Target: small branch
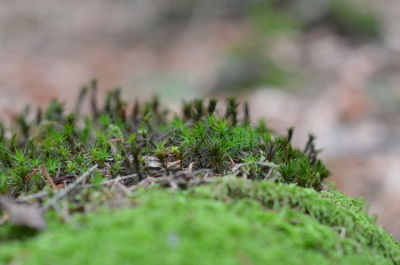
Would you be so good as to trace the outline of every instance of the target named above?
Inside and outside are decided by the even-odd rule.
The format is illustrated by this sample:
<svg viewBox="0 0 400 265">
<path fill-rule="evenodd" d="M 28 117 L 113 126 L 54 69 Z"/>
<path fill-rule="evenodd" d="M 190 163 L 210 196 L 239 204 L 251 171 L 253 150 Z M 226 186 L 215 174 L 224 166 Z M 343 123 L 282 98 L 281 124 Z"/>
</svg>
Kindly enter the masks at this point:
<svg viewBox="0 0 400 265">
<path fill-rule="evenodd" d="M 40 166 L 40 169 L 45 179 L 48 183 L 49 184 L 51 185 L 54 190 L 57 189 L 57 184 L 56 186 L 53 180 L 50 176 L 46 168 L 42 166 Z"/>
<path fill-rule="evenodd" d="M 345 238 L 346 236 L 346 228 L 345 227 L 341 227 L 340 230 L 340 236 L 341 238 Z"/>
<path fill-rule="evenodd" d="M 232 172 L 234 172 L 238 171 L 241 167 L 253 164 L 265 167 L 273 168 L 277 168 L 278 167 L 275 163 L 271 162 L 265 162 L 251 161 L 253 162 L 249 162 L 238 164 L 236 164 L 234 168 L 233 166 Z"/>
<path fill-rule="evenodd" d="M 49 194 L 49 192 L 45 190 L 43 190 L 39 192 L 34 194 L 29 195 L 22 197 L 16 199 L 17 202 L 25 202 L 36 199 L 40 199 L 48 196 Z"/>
<path fill-rule="evenodd" d="M 67 209 L 65 207 L 57 205 L 58 204 L 55 204 L 51 207 L 53 207 L 56 212 L 57 212 L 60 217 L 62 217 L 63 221 L 67 221 L 67 222 L 71 221 L 71 219 Z"/>
<path fill-rule="evenodd" d="M 125 180 L 130 179 L 136 178 L 139 176 L 136 174 L 132 174 L 125 176 L 121 177 L 117 177 L 117 178 L 104 181 L 102 183 L 98 184 L 92 184 L 82 185 L 75 188 L 85 189 L 94 187 L 99 186 L 103 186 L 111 184 L 115 184 Z M 51 193 L 48 191 L 43 190 L 37 193 L 18 198 L 17 197 L 16 201 L 21 202 L 26 202 L 31 200 L 40 199 L 46 197 Z"/>
<path fill-rule="evenodd" d="M 104 181 L 99 184 L 91 184 L 83 185 L 79 188 L 89 188 L 93 187 L 106 185 L 119 183 L 124 180 L 135 178 L 139 177 L 138 176 L 138 174 L 130 174 L 132 175 L 122 176 L 124 177 L 119 177 L 112 179 Z"/>
<path fill-rule="evenodd" d="M 273 172 L 273 170 L 279 168 L 279 166 L 272 162 L 266 161 L 268 162 L 251 161 L 253 162 L 240 163 L 242 164 L 237 164 L 233 167 L 231 171 L 233 176 L 237 176 L 240 172 L 242 167 L 249 165 L 258 165 L 262 167 L 269 167 L 267 175 L 265 175 L 264 179 L 269 179 L 271 176 Z"/>
<path fill-rule="evenodd" d="M 82 182 L 88 177 L 97 169 L 98 165 L 96 165 L 92 167 L 82 175 L 74 182 L 65 188 L 63 189 L 58 193 L 47 203 L 45 205 L 44 209 L 46 210 L 50 207 L 54 206 L 58 200 L 59 200 L 65 196 L 71 191 L 74 189 Z"/>
</svg>

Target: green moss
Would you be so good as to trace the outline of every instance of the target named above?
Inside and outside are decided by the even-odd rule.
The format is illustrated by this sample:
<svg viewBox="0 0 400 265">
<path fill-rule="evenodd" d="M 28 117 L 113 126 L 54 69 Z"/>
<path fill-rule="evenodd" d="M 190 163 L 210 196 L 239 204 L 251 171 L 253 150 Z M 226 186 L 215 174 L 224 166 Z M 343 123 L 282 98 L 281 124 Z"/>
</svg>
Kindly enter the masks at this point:
<svg viewBox="0 0 400 265">
<path fill-rule="evenodd" d="M 47 207 L 58 192 L 50 186 L 46 170 L 55 185 L 64 185 L 74 181 L 95 164 L 99 167 L 80 185 L 56 202 L 63 211 L 47 211 L 49 229 L 41 234 L 8 224 L 0 227 L 0 264 L 256 264 L 400 264 L 399 245 L 365 213 L 365 202 L 351 199 L 332 189 L 324 188 L 323 181 L 330 174 L 318 157 L 319 151 L 315 146 L 315 137 L 311 134 L 303 150 L 290 145 L 294 131 L 291 127 L 285 136 L 279 136 L 261 122 L 252 127 L 248 104 L 241 105 L 235 98 L 228 98 L 222 108 L 216 100 L 207 101 L 199 99 L 183 104 L 182 114 L 173 114 L 161 107 L 157 97 L 142 105 L 136 103 L 130 108 L 122 99 L 119 90 L 112 91 L 106 97 L 103 105 L 97 104 L 96 82 L 91 82 L 92 89 L 80 93 L 76 111 L 65 115 L 64 105 L 54 100 L 47 110 L 38 112 L 34 120 L 30 119 L 28 109 L 18 117 L 16 127 L 2 129 L 0 140 L 0 192 L 16 199 L 37 192 L 50 191 L 35 202 Z M 87 116 L 81 116 L 79 108 L 89 93 L 91 110 Z M 102 183 L 126 175 L 130 176 L 111 189 Z M 151 186 L 145 189 L 153 182 L 172 187 L 175 191 Z M 202 187 L 198 183 L 211 183 Z M 72 220 L 65 222 L 71 214 Z"/>
<path fill-rule="evenodd" d="M 364 40 L 369 39 L 376 39 L 380 37 L 382 28 L 381 22 L 378 13 L 374 11 L 372 7 L 362 2 L 359 3 L 352 0 L 329 0 L 322 4 L 320 8 L 317 8 L 309 13 L 314 15 L 304 16 L 304 8 L 313 8 L 314 2 L 318 2 L 318 0 L 309 2 L 297 0 L 262 0 L 260 1 L 249 2 L 251 7 L 249 15 L 251 24 L 260 32 L 270 37 L 273 33 L 281 33 L 306 30 L 315 26 L 327 26 L 349 40 L 360 39 Z"/>
<path fill-rule="evenodd" d="M 72 175 L 76 177 L 94 164 L 98 164 L 101 171 L 107 173 L 105 177 L 111 178 L 134 173 L 140 175 L 138 181 L 154 174 L 153 170 L 149 170 L 145 161 L 145 157 L 154 157 L 164 166 L 158 173 L 162 175 L 168 175 L 172 173 L 168 168 L 168 163 L 181 160 L 180 169 L 193 165 L 194 170 L 210 169 L 215 174 L 227 174 L 237 165 L 249 161 L 255 162 L 246 174 L 253 179 L 271 178 L 271 166 L 260 166 L 264 164 L 276 165 L 277 169 L 272 179 L 278 182 L 295 183 L 301 186 L 320 189 L 322 180 L 328 176 L 328 172 L 316 156 L 318 152 L 314 146 L 314 139 L 310 140 L 303 152 L 290 144 L 290 136 L 283 137 L 275 134 L 264 126 L 255 128 L 250 125 L 248 106 L 244 105 L 244 118 L 240 117 L 239 104 L 234 98 L 227 99 L 225 111 L 218 113 L 216 100 L 211 100 L 207 104 L 202 100 L 196 100 L 183 104 L 183 115 L 168 115 L 168 111 L 162 110 L 156 98 L 142 106 L 135 105 L 130 115 L 126 103 L 121 100 L 119 90 L 108 93 L 102 110 L 92 98 L 92 117 L 80 117 L 75 113 L 64 114 L 64 105 L 54 100 L 45 112 L 45 117 L 31 121 L 26 117 L 29 113 L 23 113 L 24 126 L 18 129 L 10 128 L 11 138 L 3 137 L 0 143 L 0 170 L 2 174 L 1 190 L 8 195 L 17 196 L 42 189 L 46 184 L 38 167 L 45 167 L 52 177 Z M 239 170 L 236 175 L 240 176 L 244 173 Z"/>
<path fill-rule="evenodd" d="M 301 29 L 302 25 L 295 15 L 290 9 L 278 7 L 281 5 L 287 5 L 286 1 L 263 0 L 261 1 L 251 1 L 252 4 L 250 9 L 250 14 L 249 19 L 251 24 L 261 33 L 265 34 L 269 37 L 269 35 L 284 32 L 297 31 Z"/>
<path fill-rule="evenodd" d="M 342 0 L 330 0 L 330 9 L 328 15 L 338 32 L 346 36 L 351 37 L 365 38 L 374 39 L 378 38 L 381 34 L 381 22 L 378 17 L 376 13 L 370 8 L 364 6 L 366 5 L 356 5 L 350 1 Z"/>
<path fill-rule="evenodd" d="M 249 199 L 257 201 L 269 209 L 279 211 L 283 208 L 288 207 L 311 217 L 320 223 L 330 227 L 338 233 L 343 235 L 343 241 L 337 241 L 344 243 L 343 248 L 349 251 L 356 251 L 363 246 L 373 252 L 378 253 L 383 253 L 396 264 L 400 262 L 399 250 L 398 245 L 383 229 L 375 225 L 373 219 L 365 213 L 365 203 L 361 200 L 349 198 L 334 190 L 318 193 L 314 190 L 310 189 L 301 189 L 292 185 L 279 185 L 268 182 L 262 182 L 258 183 L 242 180 L 234 180 L 229 179 L 221 181 L 221 184 L 216 186 L 216 191 L 213 192 L 214 198 L 225 201 L 229 200 L 238 201 L 245 199 Z M 211 194 L 207 192 L 205 194 Z"/>
<path fill-rule="evenodd" d="M 271 86 L 281 86 L 290 83 L 294 78 L 294 74 L 283 67 L 283 68 L 271 59 L 270 56 L 265 54 L 265 48 L 263 45 L 259 45 L 260 41 L 258 40 L 259 36 L 255 39 L 244 39 L 238 47 L 233 47 L 230 51 L 225 54 L 218 71 L 218 80 L 214 86 L 215 92 L 237 92 L 245 89 L 249 89 L 261 86 L 267 84 Z"/>
<path fill-rule="evenodd" d="M 360 203 L 335 192 L 318 193 L 313 190 L 263 181 L 258 183 L 244 180 L 229 178 L 214 184 L 185 191 L 174 192 L 153 188 L 136 193 L 133 198 L 137 206 L 131 209 L 113 211 L 105 210 L 95 215 L 77 216 L 75 225 L 60 225 L 34 239 L 21 243 L 0 245 L 0 262 L 18 262 L 22 264 L 174 264 L 359 264 L 399 264 L 400 250 L 398 246 L 391 238 L 375 225 L 360 207 Z"/>
</svg>

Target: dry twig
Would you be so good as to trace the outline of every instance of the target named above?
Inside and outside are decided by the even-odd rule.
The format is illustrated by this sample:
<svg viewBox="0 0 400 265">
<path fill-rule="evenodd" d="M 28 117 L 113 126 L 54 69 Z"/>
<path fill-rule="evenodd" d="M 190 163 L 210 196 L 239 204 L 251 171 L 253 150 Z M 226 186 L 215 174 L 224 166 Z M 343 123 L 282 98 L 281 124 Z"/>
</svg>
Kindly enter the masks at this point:
<svg viewBox="0 0 400 265">
<path fill-rule="evenodd" d="M 53 189 L 57 189 L 58 188 L 56 184 L 55 184 L 53 180 L 50 176 L 46 168 L 42 166 L 40 166 L 40 169 L 45 179 L 48 183 L 49 184 L 51 185 Z"/>
<path fill-rule="evenodd" d="M 102 182 L 103 183 L 97 184 L 89 184 L 78 186 L 75 188 L 83 189 L 92 188 L 97 186 L 101 186 L 112 185 L 116 183 L 118 183 L 125 180 L 134 179 L 138 177 L 138 175 L 136 174 L 133 174 L 125 176 L 121 177 L 118 177 L 114 179 L 110 179 Z M 37 193 L 18 198 L 17 201 L 20 202 L 25 202 L 37 199 L 41 199 L 46 197 L 49 196 L 50 192 L 45 190 L 44 190 Z"/>
<path fill-rule="evenodd" d="M 65 196 L 71 191 L 74 189 L 88 177 L 97 169 L 98 165 L 96 165 L 92 167 L 82 175 L 74 182 L 65 188 L 63 189 L 58 193 L 47 203 L 46 204 L 44 208 L 45 210 L 49 208 L 50 207 L 54 206 L 57 202 L 58 201 Z"/>
</svg>

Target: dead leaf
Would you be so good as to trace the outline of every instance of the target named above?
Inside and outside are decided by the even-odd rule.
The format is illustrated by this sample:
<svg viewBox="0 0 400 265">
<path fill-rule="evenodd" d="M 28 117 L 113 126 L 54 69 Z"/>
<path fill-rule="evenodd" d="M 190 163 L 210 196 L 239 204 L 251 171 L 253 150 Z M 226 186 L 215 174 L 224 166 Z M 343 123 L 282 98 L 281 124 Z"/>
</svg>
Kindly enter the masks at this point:
<svg viewBox="0 0 400 265">
<path fill-rule="evenodd" d="M 25 204 L 16 203 L 10 199 L 4 197 L 0 197 L 0 205 L 3 210 L 9 215 L 9 219 L 12 224 L 15 225 L 23 226 L 39 230 L 46 230 L 46 223 L 43 215 L 43 211 L 39 208 L 37 206 Z"/>
<path fill-rule="evenodd" d="M 168 162 L 167 164 L 167 168 L 170 170 L 177 170 L 181 167 L 182 161 L 180 160 L 179 160 L 172 162 Z"/>
<path fill-rule="evenodd" d="M 160 163 L 158 158 L 151 156 L 144 156 L 145 164 L 146 164 L 146 168 L 150 169 L 154 169 L 158 170 L 162 169 L 162 164 Z"/>
</svg>

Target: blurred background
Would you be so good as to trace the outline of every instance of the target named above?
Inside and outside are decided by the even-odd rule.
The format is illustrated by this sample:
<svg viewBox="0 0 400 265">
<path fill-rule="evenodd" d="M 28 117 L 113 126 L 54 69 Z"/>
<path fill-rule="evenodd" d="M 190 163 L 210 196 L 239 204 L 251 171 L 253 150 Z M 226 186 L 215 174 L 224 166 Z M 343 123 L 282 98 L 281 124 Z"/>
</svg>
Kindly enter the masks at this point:
<svg viewBox="0 0 400 265">
<path fill-rule="evenodd" d="M 20 1 L 0 1 L 0 116 L 8 119 L 22 110 L 26 104 L 44 106 L 55 96 L 72 106 L 80 88 L 94 77 L 99 79 L 99 89 L 103 92 L 120 85 L 127 99 L 145 99 L 155 94 L 160 96 L 165 105 L 177 106 L 185 99 L 197 97 L 221 97 L 234 95 L 249 102 L 254 119 L 265 118 L 271 127 L 282 133 L 290 126 L 296 126 L 295 141 L 298 146 L 303 146 L 310 131 L 318 136 L 318 146 L 324 148 L 323 157 L 332 172 L 332 181 L 348 195 L 365 197 L 370 205 L 370 212 L 378 215 L 378 222 L 400 240 L 400 23 L 400 1 L 394 0 L 150 0 L 46 0 Z"/>
</svg>

